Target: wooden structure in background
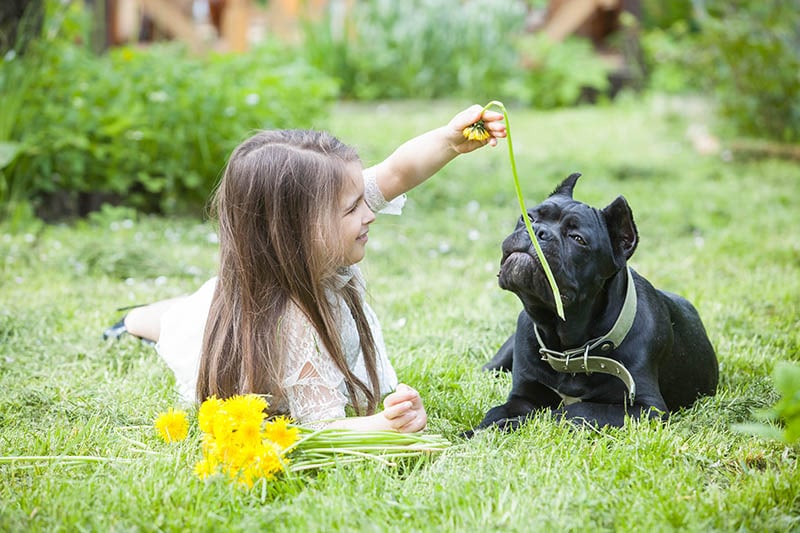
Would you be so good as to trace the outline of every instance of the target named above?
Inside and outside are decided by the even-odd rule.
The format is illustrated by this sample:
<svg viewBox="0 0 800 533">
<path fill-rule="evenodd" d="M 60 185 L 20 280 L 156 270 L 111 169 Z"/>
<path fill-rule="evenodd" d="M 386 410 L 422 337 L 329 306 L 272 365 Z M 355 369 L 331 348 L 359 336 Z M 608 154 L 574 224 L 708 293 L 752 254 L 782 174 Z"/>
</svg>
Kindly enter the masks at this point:
<svg viewBox="0 0 800 533">
<path fill-rule="evenodd" d="M 192 52 L 199 53 L 205 51 L 205 46 L 190 15 L 188 17 L 185 11 L 177 3 L 166 0 L 137 0 L 143 14 L 154 22 L 156 26 L 172 37 L 185 42 Z"/>
<path fill-rule="evenodd" d="M 249 46 L 248 38 L 251 19 L 251 0 L 202 0 L 207 3 L 210 23 L 214 30 L 211 35 L 203 31 L 193 17 L 193 8 L 194 0 L 105 0 L 108 41 L 111 46 L 133 41 L 141 42 L 151 40 L 158 34 L 184 42 L 192 52 L 200 54 L 213 48 L 239 52 L 247 50 Z"/>
<path fill-rule="evenodd" d="M 637 19 L 641 18 L 641 9 L 640 0 L 549 0 L 543 23 L 536 30 L 543 32 L 555 41 L 561 41 L 572 35 L 590 39 L 599 58 L 609 67 L 609 78 L 612 83 L 612 95 L 623 85 L 636 84 L 637 73 L 643 70 L 637 27 L 626 27 L 621 20 L 623 13 L 627 13 Z M 621 38 L 615 47 L 610 45 L 610 37 L 619 34 Z"/>
<path fill-rule="evenodd" d="M 569 36 L 575 34 L 590 38 L 597 47 L 609 35 L 618 29 L 618 19 L 623 7 L 621 0 L 550 0 L 547 11 L 546 22 L 542 30 L 551 38 L 556 41 L 560 41 Z"/>
</svg>

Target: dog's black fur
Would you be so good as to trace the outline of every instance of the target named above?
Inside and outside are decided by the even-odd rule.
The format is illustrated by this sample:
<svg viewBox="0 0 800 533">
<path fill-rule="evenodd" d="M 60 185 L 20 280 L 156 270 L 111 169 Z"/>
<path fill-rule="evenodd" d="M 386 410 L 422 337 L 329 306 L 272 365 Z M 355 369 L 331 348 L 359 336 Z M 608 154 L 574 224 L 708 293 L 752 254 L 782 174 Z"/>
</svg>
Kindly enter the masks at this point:
<svg viewBox="0 0 800 533">
<path fill-rule="evenodd" d="M 633 403 L 627 401 L 627 390 L 622 380 L 607 374 L 559 373 L 540 358 L 534 323 L 548 349 L 562 351 L 579 347 L 588 341 L 607 334 L 620 313 L 627 289 L 627 262 L 638 245 L 638 234 L 628 202 L 621 195 L 601 211 L 573 199 L 573 190 L 580 174 L 572 174 L 544 202 L 527 212 L 560 291 L 566 320 L 557 317 L 551 290 L 521 217 L 513 233 L 503 241 L 499 286 L 518 295 L 524 307 L 518 318 L 516 331 L 483 369 L 490 370 L 511 370 L 513 387 L 505 403 L 490 409 L 476 429 L 498 426 L 512 430 L 538 410 L 548 410 L 559 416 L 597 426 L 622 426 L 626 416 L 666 417 L 670 411 L 689 406 L 701 395 L 714 395 L 718 380 L 718 365 L 715 353 L 696 309 L 685 298 L 654 288 L 642 275 L 632 272 L 638 299 L 634 322 L 623 342 L 607 356 L 622 363 L 635 379 L 636 393 Z"/>
</svg>

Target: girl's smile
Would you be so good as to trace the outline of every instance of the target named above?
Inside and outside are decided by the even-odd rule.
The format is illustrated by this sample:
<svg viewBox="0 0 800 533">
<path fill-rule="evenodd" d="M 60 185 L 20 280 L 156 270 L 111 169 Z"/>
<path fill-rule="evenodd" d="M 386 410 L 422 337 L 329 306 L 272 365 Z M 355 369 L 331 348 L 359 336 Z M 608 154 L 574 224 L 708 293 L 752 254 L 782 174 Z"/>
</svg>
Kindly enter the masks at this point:
<svg viewBox="0 0 800 533">
<path fill-rule="evenodd" d="M 364 195 L 364 184 L 362 176 L 363 169 L 359 163 L 351 164 L 350 179 L 345 186 L 340 204 L 342 212 L 339 233 L 341 240 L 340 247 L 345 267 L 357 263 L 363 259 L 368 238 L 369 225 L 375 220 L 375 215 L 366 203 Z"/>
</svg>

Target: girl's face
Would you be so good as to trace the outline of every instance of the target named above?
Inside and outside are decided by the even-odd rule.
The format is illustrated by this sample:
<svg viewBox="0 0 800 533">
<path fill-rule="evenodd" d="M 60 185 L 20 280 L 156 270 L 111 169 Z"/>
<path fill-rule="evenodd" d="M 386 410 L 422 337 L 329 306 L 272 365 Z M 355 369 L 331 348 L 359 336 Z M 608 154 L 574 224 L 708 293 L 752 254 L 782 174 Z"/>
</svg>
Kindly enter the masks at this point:
<svg viewBox="0 0 800 533">
<path fill-rule="evenodd" d="M 368 240 L 368 227 L 375 219 L 375 215 L 367 206 L 364 195 L 364 184 L 362 176 L 362 168 L 360 163 L 354 163 L 348 166 L 350 178 L 345 185 L 339 204 L 339 210 L 340 222 L 339 226 L 340 246 L 344 267 L 357 263 L 362 260 L 365 254 L 365 247 Z"/>
</svg>

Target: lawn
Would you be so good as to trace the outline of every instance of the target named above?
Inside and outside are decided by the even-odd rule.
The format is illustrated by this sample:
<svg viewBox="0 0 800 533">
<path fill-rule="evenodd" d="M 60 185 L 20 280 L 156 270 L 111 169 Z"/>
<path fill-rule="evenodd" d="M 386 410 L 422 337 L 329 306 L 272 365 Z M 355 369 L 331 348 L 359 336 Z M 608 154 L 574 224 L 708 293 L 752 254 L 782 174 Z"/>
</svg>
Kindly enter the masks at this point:
<svg viewBox="0 0 800 533">
<path fill-rule="evenodd" d="M 457 435 L 479 422 L 487 409 L 505 400 L 511 380 L 479 371 L 513 329 L 520 305 L 515 296 L 496 287 L 500 243 L 519 216 L 505 145 L 461 157 L 411 194 L 402 217 L 384 217 L 374 224 L 364 265 L 371 302 L 382 320 L 386 341 L 400 379 L 420 389 L 430 416 L 429 431 L 446 435 L 454 445 L 439 456 L 390 468 L 374 463 L 340 467 L 244 490 L 221 481 L 202 483 L 191 472 L 200 455 L 196 439 L 170 445 L 160 442 L 151 425 L 156 414 L 178 404 L 170 373 L 151 348 L 131 338 L 102 342 L 100 332 L 119 317 L 116 308 L 190 292 L 215 273 L 216 243 L 213 224 L 196 219 L 142 217 L 123 209 L 108 209 L 87 220 L 66 225 L 0 224 L 0 531 L 144 530 L 405 531 L 732 530 L 785 531 L 800 528 L 799 448 L 732 431 L 731 424 L 752 420 L 752 413 L 777 401 L 771 375 L 777 361 L 800 361 L 800 166 L 786 161 L 697 155 L 685 134 L 690 123 L 713 124 L 707 108 L 697 102 L 654 98 L 598 107 L 545 112 L 509 109 L 521 181 L 529 206 L 541 200 L 571 171 L 583 172 L 574 196 L 599 208 L 623 194 L 631 204 L 641 239 L 631 265 L 657 286 L 684 295 L 696 305 L 719 355 L 721 378 L 717 395 L 671 417 L 669 423 L 632 423 L 622 429 L 581 430 L 539 415 L 514 435 L 488 431 L 467 442 Z M 375 163 L 408 137 L 447 121 L 465 102 L 403 102 L 377 105 L 340 104 L 319 124 L 358 148 L 366 164 Z M 23 460 L 22 456 L 81 456 L 85 459 Z"/>
</svg>

